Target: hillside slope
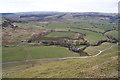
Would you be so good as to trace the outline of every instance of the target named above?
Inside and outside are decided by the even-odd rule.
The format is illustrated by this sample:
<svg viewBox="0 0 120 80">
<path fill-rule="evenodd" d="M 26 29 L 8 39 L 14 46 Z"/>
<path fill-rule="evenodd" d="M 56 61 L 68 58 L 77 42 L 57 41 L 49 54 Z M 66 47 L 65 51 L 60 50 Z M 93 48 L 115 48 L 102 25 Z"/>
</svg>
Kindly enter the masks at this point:
<svg viewBox="0 0 120 80">
<path fill-rule="evenodd" d="M 5 78 L 118 78 L 118 51 L 117 47 L 118 47 L 117 45 L 112 48 L 108 50 L 107 50 L 100 55 L 96 57 L 87 58 L 83 59 L 73 59 L 69 60 L 57 61 L 51 63 L 43 64 L 29 68 L 24 69 L 15 71 L 11 73 L 9 73 L 3 76 Z"/>
</svg>

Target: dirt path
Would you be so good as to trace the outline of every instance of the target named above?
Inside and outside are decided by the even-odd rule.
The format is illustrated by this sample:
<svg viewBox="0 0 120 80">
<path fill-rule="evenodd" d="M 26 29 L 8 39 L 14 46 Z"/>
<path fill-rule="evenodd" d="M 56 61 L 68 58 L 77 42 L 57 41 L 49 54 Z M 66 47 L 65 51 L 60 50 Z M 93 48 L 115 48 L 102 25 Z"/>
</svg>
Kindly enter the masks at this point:
<svg viewBox="0 0 120 80">
<path fill-rule="evenodd" d="M 10 62 L 0 63 L 1 64 L 5 64 L 14 63 L 27 62 L 35 61 L 42 60 L 62 60 L 75 59 L 84 58 L 95 57 L 99 55 L 105 51 L 112 48 L 112 47 L 116 45 L 116 44 L 113 45 L 105 49 L 101 50 L 98 51 L 100 52 L 95 55 L 87 56 L 75 57 L 71 57 L 59 58 L 54 58 L 42 59 L 33 59 L 21 61 L 16 61 Z M 118 45 L 118 44 L 117 43 L 117 45 Z"/>
</svg>

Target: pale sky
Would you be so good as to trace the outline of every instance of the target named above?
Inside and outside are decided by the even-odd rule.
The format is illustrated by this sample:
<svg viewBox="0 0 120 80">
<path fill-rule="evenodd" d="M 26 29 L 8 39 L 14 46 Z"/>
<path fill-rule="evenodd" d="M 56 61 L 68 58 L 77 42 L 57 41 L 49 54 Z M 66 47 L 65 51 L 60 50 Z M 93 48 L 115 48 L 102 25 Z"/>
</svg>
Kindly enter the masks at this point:
<svg viewBox="0 0 120 80">
<path fill-rule="evenodd" d="M 35 11 L 53 11 L 68 12 L 102 12 L 113 13 L 117 13 L 118 11 L 118 4 L 119 0 L 0 0 L 0 13 L 5 12 L 20 12 Z"/>
</svg>

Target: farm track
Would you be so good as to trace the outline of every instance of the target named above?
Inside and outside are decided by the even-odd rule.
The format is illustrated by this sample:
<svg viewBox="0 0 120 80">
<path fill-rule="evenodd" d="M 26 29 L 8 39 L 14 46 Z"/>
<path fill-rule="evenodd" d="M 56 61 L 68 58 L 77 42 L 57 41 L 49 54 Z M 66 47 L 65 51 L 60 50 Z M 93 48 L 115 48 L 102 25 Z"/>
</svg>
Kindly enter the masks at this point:
<svg viewBox="0 0 120 80">
<path fill-rule="evenodd" d="M 112 48 L 114 45 L 115 47 L 115 44 L 105 49 L 101 50 L 98 51 L 100 52 L 95 55 L 86 56 L 76 57 L 71 57 L 59 58 L 54 58 L 42 59 L 33 59 L 21 61 L 16 61 L 10 62 L 0 63 L 1 64 L 6 64 L 13 63 L 17 63 L 28 62 L 42 60 L 62 60 L 75 59 L 85 58 L 94 57 L 98 56 L 105 51 Z"/>
</svg>

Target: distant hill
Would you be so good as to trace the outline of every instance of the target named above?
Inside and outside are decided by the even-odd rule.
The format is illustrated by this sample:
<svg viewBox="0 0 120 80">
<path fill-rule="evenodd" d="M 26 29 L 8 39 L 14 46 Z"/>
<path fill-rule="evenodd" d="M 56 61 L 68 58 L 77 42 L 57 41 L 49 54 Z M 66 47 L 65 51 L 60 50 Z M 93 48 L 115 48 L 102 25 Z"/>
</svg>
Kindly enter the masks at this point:
<svg viewBox="0 0 120 80">
<path fill-rule="evenodd" d="M 0 15 L 13 15 L 15 13 L 0 13 Z"/>
<path fill-rule="evenodd" d="M 78 17 L 77 18 L 83 17 L 87 17 L 94 18 L 92 17 L 100 18 L 98 17 L 103 18 L 108 18 L 112 21 L 110 22 L 117 22 L 116 19 L 118 18 L 116 13 L 106 13 L 92 12 L 76 12 L 78 13 L 74 12 L 61 12 L 53 11 L 55 12 L 49 11 L 35 11 L 31 12 L 24 12 L 12 13 L 0 13 L 1 14 L 2 14 L 2 18 L 7 19 L 8 19 L 14 22 L 18 22 L 25 21 L 25 22 L 32 21 L 45 21 L 54 20 L 58 20 L 63 19 L 61 18 L 67 14 L 72 14 L 70 15 L 74 18 Z"/>
</svg>

